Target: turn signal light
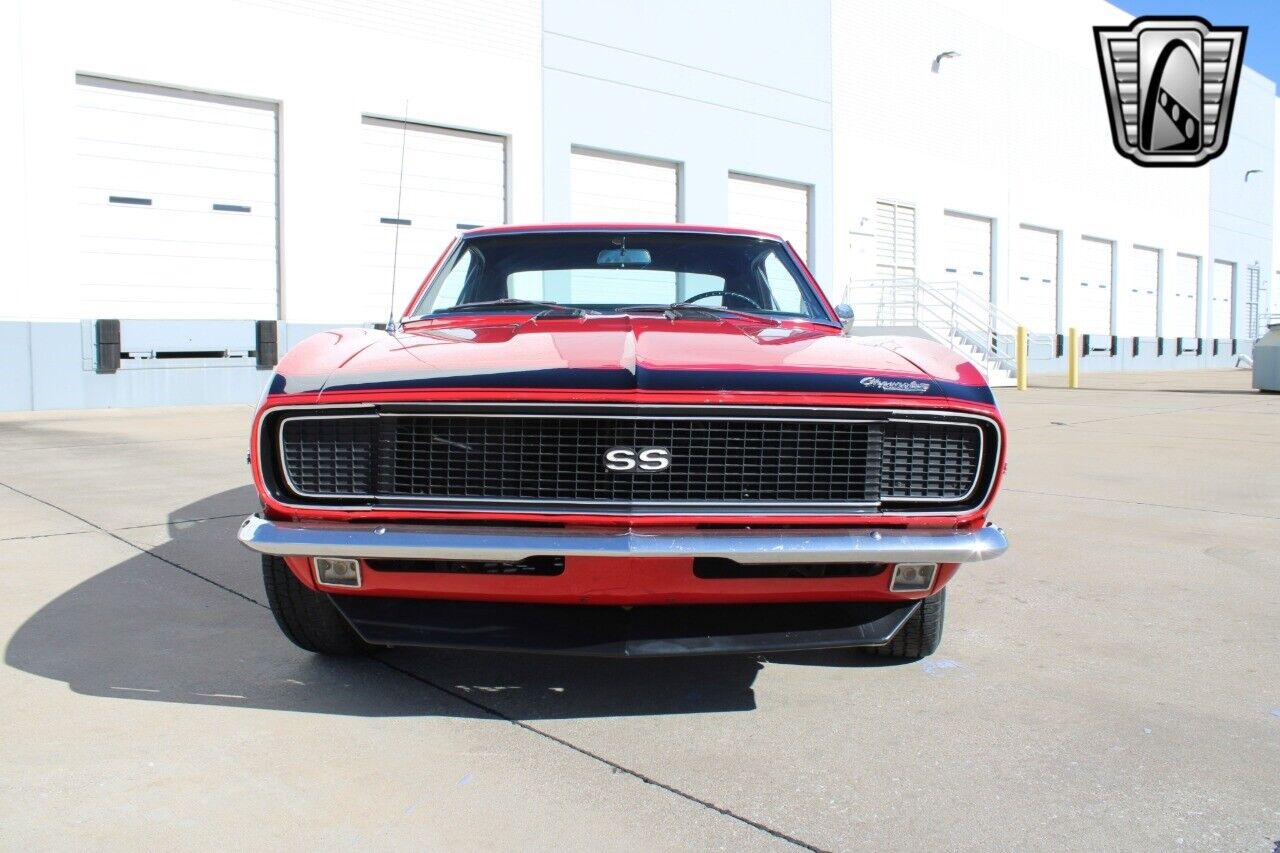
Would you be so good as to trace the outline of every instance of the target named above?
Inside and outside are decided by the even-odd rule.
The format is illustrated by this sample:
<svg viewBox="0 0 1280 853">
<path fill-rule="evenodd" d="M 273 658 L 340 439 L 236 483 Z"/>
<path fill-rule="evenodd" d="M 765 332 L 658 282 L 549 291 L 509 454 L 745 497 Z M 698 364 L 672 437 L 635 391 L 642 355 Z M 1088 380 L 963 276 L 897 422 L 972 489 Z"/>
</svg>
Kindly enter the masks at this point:
<svg viewBox="0 0 1280 853">
<path fill-rule="evenodd" d="M 323 585 L 353 587 L 361 587 L 360 565 L 358 560 L 343 558 L 315 557 L 312 560 L 316 578 L 318 583 Z"/>
<path fill-rule="evenodd" d="M 901 563 L 896 565 L 893 574 L 890 587 L 891 591 L 899 592 L 912 591 L 925 591 L 932 587 L 937 570 L 937 563 Z"/>
</svg>

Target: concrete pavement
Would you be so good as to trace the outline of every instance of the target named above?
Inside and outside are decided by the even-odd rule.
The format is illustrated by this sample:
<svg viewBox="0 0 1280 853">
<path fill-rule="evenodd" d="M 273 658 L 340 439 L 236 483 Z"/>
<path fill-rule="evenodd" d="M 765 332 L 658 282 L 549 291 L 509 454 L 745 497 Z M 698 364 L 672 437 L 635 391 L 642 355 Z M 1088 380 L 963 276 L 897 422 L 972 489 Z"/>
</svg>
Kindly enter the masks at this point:
<svg viewBox="0 0 1280 853">
<path fill-rule="evenodd" d="M 1011 433 L 1010 471 L 994 516 L 1014 542 L 1008 556 L 964 570 L 951 586 L 944 645 L 922 664 L 885 665 L 828 654 L 622 662 L 398 650 L 368 660 L 320 661 L 288 645 L 266 611 L 256 559 L 234 542 L 234 529 L 256 503 L 244 460 L 249 410 L 237 407 L 0 415 L 0 636 L 6 645 L 0 683 L 0 845 L 7 847 L 228 847 L 739 849 L 1272 849 L 1280 833 L 1280 648 L 1274 626 L 1280 598 L 1280 398 L 1251 392 L 1246 371 L 1085 376 L 1089 388 L 999 392 Z"/>
</svg>

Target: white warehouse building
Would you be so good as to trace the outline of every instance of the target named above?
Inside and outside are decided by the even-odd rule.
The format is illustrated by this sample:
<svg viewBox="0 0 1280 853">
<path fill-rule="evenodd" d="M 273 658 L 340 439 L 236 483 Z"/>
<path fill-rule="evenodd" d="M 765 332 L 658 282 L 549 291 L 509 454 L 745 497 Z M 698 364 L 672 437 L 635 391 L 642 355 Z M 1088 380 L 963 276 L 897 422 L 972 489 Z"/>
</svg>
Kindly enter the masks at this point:
<svg viewBox="0 0 1280 853">
<path fill-rule="evenodd" d="M 655 0 L 641 4 L 577 0 L 213 0 L 177 6 L 153 0 L 20 0 L 0 6 L 0 105 L 11 119 L 0 128 L 0 253 L 6 273 L 0 310 L 1 410 L 253 401 L 277 355 L 318 329 L 381 322 L 403 305 L 439 252 L 460 229 L 498 223 L 579 220 L 727 224 L 781 233 L 797 248 L 833 300 L 853 303 L 861 331 L 892 330 L 934 337 L 974 357 L 995 381 L 1004 377 L 1013 326 L 1031 329 L 1033 370 L 1063 372 L 1068 328 L 1084 333 L 1085 371 L 1231 366 L 1264 327 L 1280 256 L 1275 254 L 1278 115 L 1275 84 L 1247 67 L 1241 75 L 1229 145 L 1223 156 L 1195 169 L 1145 169 L 1124 160 L 1112 146 L 1091 27 L 1129 23 L 1131 16 L 1106 2 L 797 0 Z"/>
</svg>

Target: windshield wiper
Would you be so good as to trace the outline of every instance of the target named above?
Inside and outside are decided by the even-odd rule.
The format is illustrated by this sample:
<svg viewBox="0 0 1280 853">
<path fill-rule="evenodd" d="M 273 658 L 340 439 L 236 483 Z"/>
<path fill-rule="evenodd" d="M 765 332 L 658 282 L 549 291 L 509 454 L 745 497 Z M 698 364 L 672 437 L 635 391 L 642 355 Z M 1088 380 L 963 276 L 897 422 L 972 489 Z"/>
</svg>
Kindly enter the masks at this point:
<svg viewBox="0 0 1280 853">
<path fill-rule="evenodd" d="M 630 306 L 614 309 L 616 313 L 641 312 L 661 312 L 669 318 L 676 319 L 682 316 L 685 311 L 698 311 L 716 317 L 725 314 L 745 319 L 757 321 L 770 326 L 777 326 L 781 324 L 779 320 L 750 312 L 742 311 L 721 306 L 709 306 L 685 302 L 678 302 L 667 305 L 640 305 Z"/>
<path fill-rule="evenodd" d="M 496 307 L 526 307 L 542 309 L 543 314 L 550 312 L 563 313 L 573 316 L 579 316 L 599 314 L 599 311 L 547 301 L 528 300 L 515 298 L 503 298 L 488 301 L 463 303 L 439 310 L 431 313 L 436 314 L 454 313 Z"/>
</svg>

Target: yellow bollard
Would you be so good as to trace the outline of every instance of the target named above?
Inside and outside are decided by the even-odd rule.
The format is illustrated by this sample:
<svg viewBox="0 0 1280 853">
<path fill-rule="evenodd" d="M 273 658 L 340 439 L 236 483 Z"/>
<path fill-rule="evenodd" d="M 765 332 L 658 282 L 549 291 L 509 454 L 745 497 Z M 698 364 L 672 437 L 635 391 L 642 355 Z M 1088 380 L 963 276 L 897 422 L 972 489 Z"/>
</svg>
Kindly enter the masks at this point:
<svg viewBox="0 0 1280 853">
<path fill-rule="evenodd" d="M 1068 388 L 1075 389 L 1079 388 L 1079 376 L 1080 344 L 1077 328 L 1071 327 L 1068 333 Z"/>
<path fill-rule="evenodd" d="M 1016 378 L 1018 390 L 1027 390 L 1028 386 L 1027 366 L 1028 354 L 1028 340 L 1026 327 L 1018 326 L 1016 332 Z"/>
</svg>

